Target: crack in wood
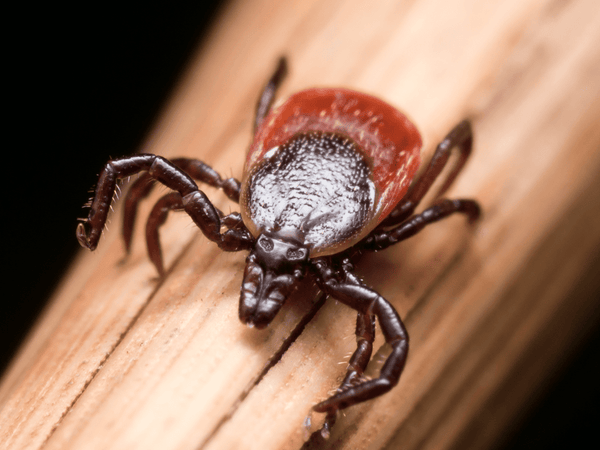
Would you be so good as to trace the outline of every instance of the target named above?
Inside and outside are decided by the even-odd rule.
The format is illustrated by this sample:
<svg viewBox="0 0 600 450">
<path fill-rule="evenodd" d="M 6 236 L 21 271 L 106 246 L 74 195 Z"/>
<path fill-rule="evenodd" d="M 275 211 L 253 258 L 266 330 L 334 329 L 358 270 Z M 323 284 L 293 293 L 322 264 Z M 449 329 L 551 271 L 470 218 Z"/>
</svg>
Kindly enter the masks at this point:
<svg viewBox="0 0 600 450">
<path fill-rule="evenodd" d="M 252 390 L 252 389 L 258 385 L 267 374 L 281 359 L 286 352 L 303 332 L 305 328 L 311 321 L 324 304 L 328 297 L 325 293 L 320 292 L 317 297 L 308 313 L 304 315 L 275 353 L 271 357 L 257 376 L 249 382 L 247 387 L 241 393 L 228 412 L 219 421 L 213 429 L 204 440 L 197 448 L 201 450 L 210 442 L 222 427 L 225 424 L 231 419 L 239 407 Z"/>
</svg>

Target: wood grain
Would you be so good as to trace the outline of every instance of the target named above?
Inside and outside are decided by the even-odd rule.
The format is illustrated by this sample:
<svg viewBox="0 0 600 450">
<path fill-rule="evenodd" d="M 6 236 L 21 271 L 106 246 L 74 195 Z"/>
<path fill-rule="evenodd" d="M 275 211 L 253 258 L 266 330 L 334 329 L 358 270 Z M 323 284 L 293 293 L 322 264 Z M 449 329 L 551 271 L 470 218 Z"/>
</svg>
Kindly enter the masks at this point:
<svg viewBox="0 0 600 450">
<path fill-rule="evenodd" d="M 495 448 L 542 384 L 599 318 L 591 291 L 596 293 L 600 229 L 600 10 L 594 0 L 437 0 L 364 2 L 348 0 L 278 2 L 230 1 L 203 43 L 143 151 L 166 155 L 202 158 L 222 174 L 240 176 L 257 94 L 280 54 L 288 55 L 291 69 L 278 97 L 312 86 L 343 86 L 375 94 L 408 113 L 425 137 L 424 160 L 449 129 L 465 116 L 472 120 L 476 139 L 473 156 L 448 196 L 479 199 L 485 216 L 474 229 L 456 217 L 431 227 L 396 248 L 366 257 L 358 268 L 365 281 L 391 301 L 404 318 L 411 337 L 411 353 L 399 386 L 377 400 L 346 410 L 323 449 Z M 145 254 L 142 225 L 137 227 L 131 256 L 124 261 L 118 233 L 119 210 L 95 253 L 81 252 L 0 384 L 0 448 L 15 449 L 234 449 L 300 449 L 308 433 L 302 425 L 311 407 L 335 388 L 345 370 L 344 357 L 354 349 L 353 312 L 330 299 L 270 371 L 263 371 L 310 308 L 316 293 L 307 283 L 265 331 L 247 329 L 237 320 L 237 304 L 245 254 L 223 254 L 191 225 L 185 214 L 171 217 L 162 231 L 168 277 L 159 282 Z M 237 209 L 220 193 L 208 188 L 206 192 L 224 211 Z M 140 213 L 143 218 L 153 203 L 149 200 Z M 314 430 L 323 417 L 312 416 Z"/>
</svg>

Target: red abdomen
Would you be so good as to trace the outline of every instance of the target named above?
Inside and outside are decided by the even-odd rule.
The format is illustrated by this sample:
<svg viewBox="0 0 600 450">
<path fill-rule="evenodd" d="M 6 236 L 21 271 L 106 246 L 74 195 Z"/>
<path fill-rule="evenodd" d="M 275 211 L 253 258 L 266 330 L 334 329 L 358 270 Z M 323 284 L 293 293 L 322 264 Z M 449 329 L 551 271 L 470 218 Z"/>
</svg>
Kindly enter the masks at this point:
<svg viewBox="0 0 600 450">
<path fill-rule="evenodd" d="M 369 220 L 358 235 L 344 246 L 351 245 L 378 225 L 393 209 L 405 194 L 420 164 L 420 150 L 422 142 L 419 132 L 404 114 L 388 104 L 375 97 L 346 89 L 334 88 L 313 88 L 294 94 L 284 103 L 270 112 L 258 129 L 247 156 L 242 185 L 242 198 L 248 187 L 248 176 L 256 165 L 262 161 L 268 151 L 285 144 L 297 134 L 314 131 L 337 134 L 348 137 L 356 143 L 369 167 L 370 176 L 376 189 L 376 194 Z M 244 222 L 251 221 L 252 217 L 244 217 Z"/>
</svg>

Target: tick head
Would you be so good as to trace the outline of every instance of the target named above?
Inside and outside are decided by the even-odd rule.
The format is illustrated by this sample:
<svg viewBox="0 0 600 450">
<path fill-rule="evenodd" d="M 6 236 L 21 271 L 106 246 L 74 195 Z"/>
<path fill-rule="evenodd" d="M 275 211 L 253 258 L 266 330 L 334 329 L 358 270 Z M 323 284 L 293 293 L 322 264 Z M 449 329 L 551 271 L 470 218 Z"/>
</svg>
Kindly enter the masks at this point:
<svg viewBox="0 0 600 450">
<path fill-rule="evenodd" d="M 239 310 L 240 320 L 250 326 L 254 326 L 260 329 L 265 328 L 273 319 L 300 279 L 305 275 L 309 252 L 307 248 L 294 240 L 284 239 L 262 233 L 258 238 L 254 248 L 248 256 L 241 291 Z"/>
</svg>

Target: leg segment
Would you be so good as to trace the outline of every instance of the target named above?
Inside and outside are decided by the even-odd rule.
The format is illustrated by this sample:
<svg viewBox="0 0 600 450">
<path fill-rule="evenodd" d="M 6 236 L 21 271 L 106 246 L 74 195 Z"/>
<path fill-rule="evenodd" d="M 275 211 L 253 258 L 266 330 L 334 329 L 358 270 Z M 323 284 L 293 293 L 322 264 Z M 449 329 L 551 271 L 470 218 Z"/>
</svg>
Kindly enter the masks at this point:
<svg viewBox="0 0 600 450">
<path fill-rule="evenodd" d="M 373 343 L 375 336 L 375 316 L 358 313 L 355 333 L 357 342 L 357 349 L 350 358 L 346 375 L 338 390 L 341 392 L 361 381 L 362 377 L 371 357 L 373 348 Z"/>
<path fill-rule="evenodd" d="M 184 208 L 180 193 L 172 192 L 162 197 L 154 206 L 149 216 L 146 226 L 146 237 L 148 254 L 150 259 L 156 268 L 161 278 L 164 276 L 164 271 L 161 245 L 158 231 L 160 226 L 166 221 L 169 211 L 174 210 L 180 210 Z"/>
<path fill-rule="evenodd" d="M 363 314 L 359 312 L 357 315 L 356 327 L 355 332 L 357 344 L 357 348 L 349 360 L 346 374 L 341 384 L 337 389 L 337 393 L 341 393 L 363 381 L 364 372 L 371 358 L 375 336 L 375 315 Z M 342 262 L 341 267 L 345 282 L 357 285 L 361 284 L 357 277 L 352 273 L 353 267 L 349 258 L 345 258 Z M 337 414 L 337 409 L 326 412 L 328 413 L 321 431 L 321 435 L 326 439 L 329 435 L 330 431 L 336 422 Z"/>
<path fill-rule="evenodd" d="M 364 381 L 363 375 L 371 358 L 373 347 L 373 343 L 375 336 L 375 316 L 358 313 L 355 333 L 357 342 L 357 348 L 349 360 L 346 375 L 340 386 L 337 390 L 337 394 L 340 394 Z M 337 415 L 337 409 L 332 409 L 327 411 L 327 415 L 323 426 L 321 430 L 321 434 L 324 438 L 328 438 L 330 431 L 333 427 L 336 421 Z"/>
<path fill-rule="evenodd" d="M 426 194 L 445 166 L 449 158 L 451 152 L 455 147 L 459 152 L 459 158 L 452 169 L 436 197 L 440 197 L 450 186 L 466 162 L 470 154 L 472 146 L 472 130 L 469 120 L 464 120 L 455 126 L 437 147 L 435 152 L 426 170 L 420 178 L 414 182 L 404 199 L 398 205 L 386 219 L 382 222 L 381 226 L 385 227 L 394 225 L 399 223 L 411 216 L 422 199 Z"/>
<path fill-rule="evenodd" d="M 234 178 L 222 179 L 216 171 L 206 164 L 199 160 L 186 158 L 177 158 L 170 161 L 176 166 L 194 179 L 207 184 L 213 187 L 222 189 L 227 196 L 232 200 L 237 203 L 239 202 L 241 183 Z M 148 173 L 144 173 L 131 185 L 125 197 L 122 233 L 126 251 L 129 252 L 131 244 L 131 238 L 136 217 L 138 205 L 141 200 L 148 196 L 153 186 L 153 179 L 152 175 Z"/>
<path fill-rule="evenodd" d="M 117 179 L 132 175 L 142 171 L 147 171 L 152 178 L 162 183 L 169 188 L 179 192 L 184 209 L 206 236 L 211 240 L 215 242 L 225 251 L 236 251 L 249 248 L 254 239 L 247 230 L 228 230 L 223 233 L 220 232 L 221 224 L 219 213 L 203 192 L 199 190 L 195 182 L 187 174 L 164 158 L 149 154 L 143 154 L 110 161 L 106 165 L 100 175 L 88 218 L 78 225 L 76 235 L 81 245 L 92 250 L 96 248 L 108 215 L 108 211 L 115 189 Z"/>
<path fill-rule="evenodd" d="M 350 358 L 346 375 L 342 383 L 338 389 L 338 392 L 344 391 L 349 387 L 356 384 L 361 381 L 364 372 L 371 358 L 372 350 L 372 345 L 375 338 L 375 316 L 361 313 L 359 312 L 357 316 L 356 328 L 355 332 L 357 341 L 357 349 Z M 354 268 L 349 258 L 343 258 L 340 269 L 343 276 L 343 282 L 352 284 L 358 286 L 362 285 L 358 278 L 352 272 Z"/>
<path fill-rule="evenodd" d="M 277 68 L 264 88 L 258 101 L 256 106 L 253 132 L 255 134 L 271 107 L 277 89 L 281 83 L 287 72 L 287 62 L 285 58 L 281 57 L 278 62 Z"/>
<path fill-rule="evenodd" d="M 159 229 L 165 222 L 170 211 L 175 210 L 175 211 L 184 209 L 183 201 L 181 195 L 177 192 L 171 192 L 160 199 L 153 208 L 148 218 L 146 226 L 146 238 L 148 255 L 158 272 L 160 277 L 164 277 L 164 270 L 162 254 L 162 249 L 160 242 Z M 238 232 L 243 234 L 245 229 L 241 217 L 239 213 L 233 213 L 227 216 L 223 217 L 222 212 L 215 208 L 221 219 L 221 223 L 229 228 L 232 234 Z"/>
<path fill-rule="evenodd" d="M 436 222 L 454 213 L 462 213 L 467 215 L 471 223 L 477 220 L 480 214 L 480 209 L 478 203 L 472 200 L 452 200 L 444 199 L 435 205 L 425 210 L 420 214 L 414 215 L 396 227 L 388 231 L 375 230 L 358 245 L 360 249 L 375 251 L 381 250 L 410 237 L 422 230 L 427 225 Z"/>
<path fill-rule="evenodd" d="M 331 397 L 313 407 L 316 412 L 327 412 L 328 416 L 340 409 L 374 398 L 387 392 L 397 384 L 405 363 L 408 351 L 408 334 L 398 314 L 390 303 L 374 291 L 356 280 L 350 281 L 340 280 L 336 272 L 327 258 L 315 258 L 313 262 L 313 268 L 316 273 L 318 285 L 324 292 L 356 310 L 361 314 L 368 317 L 372 315 L 377 317 L 384 336 L 387 343 L 391 345 L 392 351 L 382 368 L 379 377 L 368 381 L 360 381 L 356 384 L 349 385 L 344 391 L 339 391 Z M 364 358 L 367 354 L 359 351 L 359 358 Z"/>
</svg>

